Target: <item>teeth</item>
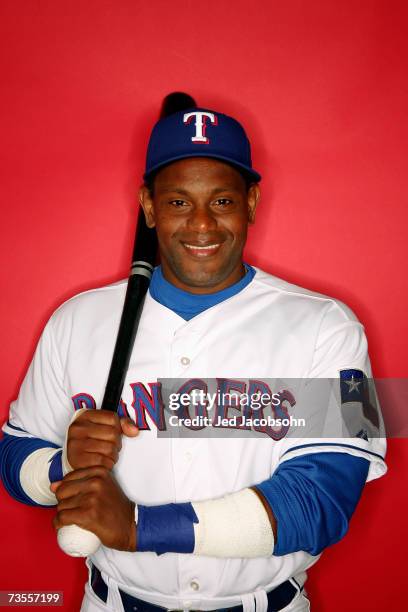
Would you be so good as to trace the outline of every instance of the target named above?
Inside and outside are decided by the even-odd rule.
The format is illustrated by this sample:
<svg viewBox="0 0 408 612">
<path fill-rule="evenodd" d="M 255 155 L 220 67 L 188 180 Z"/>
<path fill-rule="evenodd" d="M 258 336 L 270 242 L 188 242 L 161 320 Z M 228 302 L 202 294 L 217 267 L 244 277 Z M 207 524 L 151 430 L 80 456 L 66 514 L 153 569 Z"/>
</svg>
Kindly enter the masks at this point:
<svg viewBox="0 0 408 612">
<path fill-rule="evenodd" d="M 211 245 L 203 246 L 190 245 L 185 243 L 184 242 L 184 246 L 190 249 L 199 250 L 204 250 L 215 249 L 220 246 L 220 243 Z"/>
</svg>

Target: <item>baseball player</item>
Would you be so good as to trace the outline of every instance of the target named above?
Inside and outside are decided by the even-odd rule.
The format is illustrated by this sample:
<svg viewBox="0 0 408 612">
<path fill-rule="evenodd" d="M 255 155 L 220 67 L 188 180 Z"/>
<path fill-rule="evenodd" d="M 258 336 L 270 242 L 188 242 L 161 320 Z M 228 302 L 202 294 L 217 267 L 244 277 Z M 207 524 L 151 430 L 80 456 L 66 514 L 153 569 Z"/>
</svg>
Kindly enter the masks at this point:
<svg viewBox="0 0 408 612">
<path fill-rule="evenodd" d="M 254 222 L 260 195 L 260 175 L 252 167 L 249 141 L 242 126 L 233 117 L 197 106 L 191 98 L 182 98 L 183 107 L 156 122 L 149 141 L 144 179 L 139 196 L 148 226 L 157 229 L 161 265 L 154 269 L 117 414 L 99 411 L 127 284 L 123 282 L 78 294 L 58 308 L 45 327 L 17 400 L 12 405 L 0 449 L 0 471 L 5 488 L 18 500 L 31 505 L 56 506 L 55 529 L 74 524 L 96 534 L 103 544 L 87 561 L 89 577 L 81 610 L 85 611 L 231 610 L 235 612 L 300 611 L 311 609 L 304 588 L 306 572 L 325 548 L 343 538 L 366 481 L 380 477 L 386 470 L 381 418 L 367 399 L 367 387 L 371 374 L 363 326 L 343 303 L 276 278 L 242 260 L 248 225 Z M 182 426 L 192 435 L 171 435 L 161 379 L 170 379 L 178 392 L 215 389 L 211 402 L 194 409 L 184 405 L 175 415 L 210 417 L 211 427 Z M 267 416 L 291 417 L 297 410 L 319 426 L 306 436 L 283 419 L 271 426 Z M 324 435 L 344 411 L 354 414 L 345 435 Z M 239 402 L 275 391 L 276 402 L 268 401 L 256 415 L 252 405 Z M 332 389 L 324 402 L 316 402 L 310 391 L 318 380 Z M 273 380 L 296 380 L 303 393 L 273 388 Z M 228 393 L 241 401 L 226 403 L 222 395 Z"/>
</svg>

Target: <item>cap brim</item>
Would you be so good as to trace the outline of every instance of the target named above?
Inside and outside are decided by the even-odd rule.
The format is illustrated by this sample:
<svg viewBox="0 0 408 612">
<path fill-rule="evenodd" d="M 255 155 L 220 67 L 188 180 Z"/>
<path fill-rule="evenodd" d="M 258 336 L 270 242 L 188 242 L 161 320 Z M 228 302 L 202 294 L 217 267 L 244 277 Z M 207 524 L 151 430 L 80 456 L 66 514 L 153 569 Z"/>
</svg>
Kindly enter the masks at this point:
<svg viewBox="0 0 408 612">
<path fill-rule="evenodd" d="M 157 164 L 153 167 L 149 169 L 149 171 L 144 173 L 143 178 L 145 181 L 153 174 L 160 169 L 176 161 L 189 158 L 202 157 L 217 159 L 226 162 L 237 169 L 242 171 L 255 182 L 259 182 L 262 178 L 260 174 L 253 169 L 247 166 L 225 156 L 214 154 L 213 153 L 209 154 L 203 152 L 199 154 L 186 154 L 173 157 L 161 163 Z"/>
</svg>

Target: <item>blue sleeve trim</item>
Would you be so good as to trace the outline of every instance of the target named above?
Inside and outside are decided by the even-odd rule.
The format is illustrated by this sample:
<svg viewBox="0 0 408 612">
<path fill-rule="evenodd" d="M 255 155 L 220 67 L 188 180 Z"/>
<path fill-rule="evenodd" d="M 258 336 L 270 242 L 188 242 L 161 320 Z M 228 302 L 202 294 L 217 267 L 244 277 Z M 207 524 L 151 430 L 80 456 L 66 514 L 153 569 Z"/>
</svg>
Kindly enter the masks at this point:
<svg viewBox="0 0 408 612">
<path fill-rule="evenodd" d="M 48 441 L 37 438 L 17 437 L 5 433 L 3 438 L 0 442 L 0 477 L 7 492 L 16 500 L 26 504 L 34 506 L 49 507 L 49 506 L 34 502 L 23 490 L 20 483 L 20 473 L 21 467 L 27 457 L 33 452 L 41 448 L 59 448 L 58 446 Z"/>
<path fill-rule="evenodd" d="M 62 450 L 55 454 L 49 463 L 50 464 L 49 471 L 49 478 L 50 482 L 54 482 L 59 481 L 63 479 L 62 458 Z"/>
<path fill-rule="evenodd" d="M 194 527 L 194 523 L 198 523 L 198 519 L 191 503 L 172 503 L 163 505 L 146 507 L 148 506 L 138 505 L 137 542 L 137 551 L 144 552 L 149 551 L 161 554 L 170 552 L 181 553 L 193 553 L 195 544 Z"/>
<path fill-rule="evenodd" d="M 291 452 L 299 449 L 315 447 L 332 446 L 343 448 L 349 448 L 357 450 L 373 456 L 378 458 L 384 461 L 384 457 L 381 455 L 365 449 L 361 447 L 347 444 L 337 443 L 310 443 L 312 444 L 307 444 L 295 446 L 290 448 L 283 453 L 282 457 Z"/>
<path fill-rule="evenodd" d="M 10 421 L 7 421 L 7 426 L 12 429 L 22 432 L 27 433 L 29 433 L 25 430 L 12 424 L 11 423 Z"/>
<path fill-rule="evenodd" d="M 323 453 L 309 454 L 287 460 L 281 464 L 271 478 L 256 486 L 269 505 L 276 519 L 277 525 L 277 539 L 273 553 L 279 556 L 299 551 L 305 551 L 312 555 L 319 555 L 324 548 L 339 541 L 347 532 L 350 519 L 360 498 L 369 471 L 369 460 L 351 455 L 347 453 Z"/>
</svg>

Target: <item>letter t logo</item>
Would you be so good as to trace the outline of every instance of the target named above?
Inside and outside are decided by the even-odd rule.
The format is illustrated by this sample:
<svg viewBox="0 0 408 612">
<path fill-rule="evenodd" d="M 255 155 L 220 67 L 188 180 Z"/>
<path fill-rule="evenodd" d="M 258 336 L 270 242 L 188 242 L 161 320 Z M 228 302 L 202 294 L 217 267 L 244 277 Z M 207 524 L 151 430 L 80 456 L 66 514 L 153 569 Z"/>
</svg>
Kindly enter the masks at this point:
<svg viewBox="0 0 408 612">
<path fill-rule="evenodd" d="M 183 119 L 184 124 L 190 124 L 194 116 L 195 118 L 195 126 L 196 130 L 195 134 L 191 139 L 192 142 L 203 144 L 209 144 L 209 139 L 205 136 L 206 128 L 207 127 L 206 123 L 207 117 L 213 125 L 217 125 L 217 117 L 212 113 L 201 111 L 195 111 L 188 113 L 184 114 Z"/>
</svg>

